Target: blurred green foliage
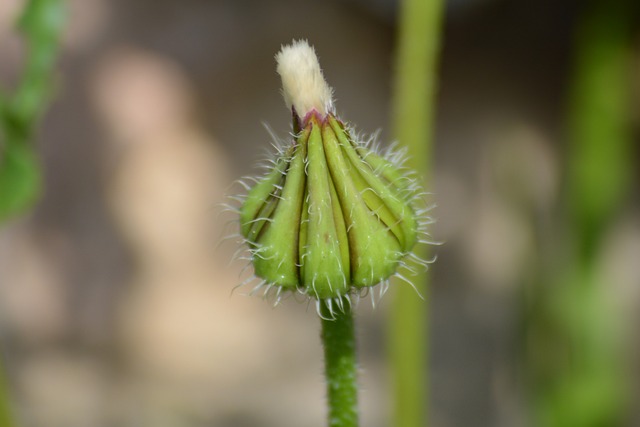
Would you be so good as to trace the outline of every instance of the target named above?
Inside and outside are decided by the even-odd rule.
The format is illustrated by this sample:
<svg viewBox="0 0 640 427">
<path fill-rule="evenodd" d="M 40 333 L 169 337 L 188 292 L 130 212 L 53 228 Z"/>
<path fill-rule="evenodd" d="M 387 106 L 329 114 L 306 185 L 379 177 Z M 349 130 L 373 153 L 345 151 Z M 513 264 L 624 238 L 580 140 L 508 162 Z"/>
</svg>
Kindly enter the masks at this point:
<svg viewBox="0 0 640 427">
<path fill-rule="evenodd" d="M 39 118 L 46 107 L 52 91 L 53 71 L 58 48 L 58 42 L 63 23 L 63 3 L 59 0 L 29 0 L 18 23 L 18 28 L 24 38 L 27 53 L 20 80 L 15 90 L 10 94 L 5 90 L 0 90 L 0 223 L 29 209 L 36 200 L 40 192 L 41 184 L 41 171 L 32 137 Z M 0 427 L 10 427 L 16 425 L 13 418 L 5 377 L 0 369 Z"/>
<path fill-rule="evenodd" d="M 29 0 L 18 23 L 18 28 L 23 36 L 27 53 L 20 80 L 13 93 L 8 93 L 4 90 L 0 91 L 0 222 L 19 214 L 30 208 L 39 195 L 41 186 L 41 173 L 32 138 L 38 119 L 46 107 L 53 89 L 53 74 L 59 39 L 64 20 L 63 2 L 59 0 Z"/>
<path fill-rule="evenodd" d="M 572 86 L 569 94 L 567 164 L 563 219 L 549 249 L 560 261 L 543 260 L 537 282 L 528 296 L 529 308 L 527 330 L 527 369 L 534 401 L 536 426 L 547 427 L 612 427 L 625 425 L 629 391 L 623 363 L 624 345 L 622 315 L 616 307 L 611 282 L 599 269 L 603 239 L 622 211 L 632 180 L 633 143 L 630 117 L 632 20 L 637 6 L 632 0 L 612 1 L 590 1 L 578 25 L 575 41 Z"/>
</svg>

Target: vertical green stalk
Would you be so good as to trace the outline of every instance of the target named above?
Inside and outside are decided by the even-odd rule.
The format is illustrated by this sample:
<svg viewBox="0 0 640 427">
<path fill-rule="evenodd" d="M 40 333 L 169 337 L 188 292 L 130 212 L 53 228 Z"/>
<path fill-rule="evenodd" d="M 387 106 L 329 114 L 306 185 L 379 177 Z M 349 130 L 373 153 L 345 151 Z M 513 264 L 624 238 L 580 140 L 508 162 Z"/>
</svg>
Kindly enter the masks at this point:
<svg viewBox="0 0 640 427">
<path fill-rule="evenodd" d="M 633 0 L 621 0 L 613 2 L 602 0 L 595 0 L 590 2 L 579 26 L 576 39 L 575 69 L 569 109 L 569 171 L 567 186 L 570 214 L 581 262 L 588 264 L 592 262 L 601 237 L 620 207 L 629 187 L 632 170 L 632 141 L 629 109 L 631 105 L 631 28 L 633 11 L 638 9 Z"/>
<path fill-rule="evenodd" d="M 572 314 L 565 325 L 572 363 L 559 378 L 553 394 L 558 399 L 552 404 L 551 421 L 555 426 L 583 426 L 588 427 L 624 425 L 627 388 L 623 364 L 624 342 L 620 311 L 616 309 L 611 296 L 612 278 L 603 278 L 598 269 L 603 239 L 621 211 L 632 181 L 633 138 L 631 132 L 631 53 L 633 15 L 639 10 L 636 0 L 593 0 L 588 3 L 577 31 L 574 79 L 569 108 L 569 147 L 567 184 L 569 228 L 573 242 L 574 261 L 567 285 L 569 295 L 563 308 Z"/>
<path fill-rule="evenodd" d="M 340 310 L 334 306 L 333 311 L 329 309 L 324 301 L 321 302 L 321 317 L 322 329 L 321 336 L 324 349 L 325 363 L 325 373 L 327 384 L 327 394 L 329 410 L 329 427 L 358 427 L 357 388 L 357 367 L 355 338 L 353 314 L 349 298 L 345 296 L 342 304 L 345 310 Z"/>
<path fill-rule="evenodd" d="M 430 173 L 434 116 L 433 112 L 436 87 L 436 68 L 440 45 L 440 32 L 443 15 L 443 0 L 403 0 L 401 4 L 396 62 L 393 112 L 395 136 L 402 145 L 408 147 L 408 166 L 428 180 Z M 407 286 L 397 286 L 392 308 L 389 336 L 391 365 L 394 384 L 394 410 L 392 426 L 397 427 L 423 427 L 427 425 L 428 399 L 427 386 L 428 344 L 428 304 L 416 295 L 415 291 Z M 428 300 L 427 283 L 428 279 L 426 273 L 420 273 L 413 281 L 419 292 Z M 419 247 L 416 254 L 428 259 L 427 248 Z"/>
</svg>

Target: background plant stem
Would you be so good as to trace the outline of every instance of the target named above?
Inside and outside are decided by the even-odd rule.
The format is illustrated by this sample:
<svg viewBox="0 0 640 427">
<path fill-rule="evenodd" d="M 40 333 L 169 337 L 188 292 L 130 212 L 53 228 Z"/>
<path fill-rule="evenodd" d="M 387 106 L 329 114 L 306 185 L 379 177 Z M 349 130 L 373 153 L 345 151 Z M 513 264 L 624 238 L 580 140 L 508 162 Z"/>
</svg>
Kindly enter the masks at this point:
<svg viewBox="0 0 640 427">
<path fill-rule="evenodd" d="M 436 82 L 436 68 L 440 45 L 440 33 L 443 14 L 443 0 L 403 0 L 400 5 L 399 35 L 398 35 L 393 109 L 394 133 L 400 144 L 408 148 L 408 166 L 425 179 L 425 183 L 429 181 L 432 147 Z M 428 346 L 428 308 L 427 273 L 422 273 L 412 279 L 421 295 L 425 296 L 426 302 L 419 298 L 414 290 L 405 284 L 397 286 L 392 308 L 389 336 L 390 356 L 394 386 L 394 405 L 392 425 L 396 427 L 423 427 L 427 425 L 428 402 L 427 384 Z M 417 249 L 417 255 L 428 259 L 428 250 L 423 245 Z"/>
<path fill-rule="evenodd" d="M 322 328 L 321 336 L 324 349 L 325 363 L 325 375 L 327 383 L 327 395 L 329 410 L 329 419 L 328 426 L 333 427 L 356 427 L 358 423 L 357 392 L 357 369 L 354 324 L 352 309 L 347 297 L 343 297 L 343 312 L 334 305 L 333 310 L 329 310 L 325 303 L 321 302 Z"/>
</svg>

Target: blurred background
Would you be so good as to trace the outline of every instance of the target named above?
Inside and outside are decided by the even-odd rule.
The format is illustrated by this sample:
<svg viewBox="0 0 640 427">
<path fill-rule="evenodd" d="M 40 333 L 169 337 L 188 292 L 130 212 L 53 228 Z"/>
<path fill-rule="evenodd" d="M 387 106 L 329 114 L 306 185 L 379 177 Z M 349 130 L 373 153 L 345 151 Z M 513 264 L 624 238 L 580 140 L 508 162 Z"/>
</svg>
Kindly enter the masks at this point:
<svg viewBox="0 0 640 427">
<path fill-rule="evenodd" d="M 37 142 L 45 177 L 45 192 L 31 213 L 7 223 L 0 230 L 0 315 L 2 356 L 16 414 L 25 427 L 89 427 L 312 426 L 325 424 L 324 390 L 318 320 L 314 308 L 288 300 L 276 309 L 240 288 L 231 297 L 242 263 L 228 265 L 234 245 L 215 246 L 228 218 L 217 214 L 215 206 L 241 187 L 230 187 L 236 178 L 253 173 L 271 143 L 263 122 L 284 138 L 291 118 L 282 100 L 273 57 L 282 44 L 304 37 L 315 46 L 328 81 L 335 90 L 337 111 L 366 134 L 380 129 L 380 141 L 390 141 L 390 112 L 397 4 L 390 0 L 273 1 L 69 0 L 56 81 L 56 96 L 39 129 Z M 454 0 L 448 2 L 440 63 L 435 158 L 429 201 L 436 204 L 434 238 L 447 243 L 434 249 L 439 259 L 432 267 L 430 346 L 431 426 L 530 426 L 536 392 L 546 388 L 547 360 L 561 358 L 562 334 L 549 305 L 571 312 L 573 298 L 546 292 L 572 261 L 571 208 L 572 108 L 577 47 L 586 7 L 580 1 Z M 625 130 L 629 151 L 625 154 L 626 185 L 608 214 L 589 259 L 599 277 L 608 278 L 595 299 L 608 304 L 585 324 L 614 343 L 597 341 L 606 348 L 619 348 L 626 406 L 620 425 L 640 425 L 637 412 L 640 364 L 638 330 L 640 303 L 640 150 L 640 38 L 638 15 L 618 24 L 628 33 L 629 115 Z M 391 408 L 384 336 L 389 300 L 385 298 L 375 309 L 363 302 L 358 310 L 362 426 L 385 427 Z M 20 74 L 25 49 L 12 26 L 25 3 L 21 0 L 0 1 L 0 80 L 10 88 Z"/>
</svg>

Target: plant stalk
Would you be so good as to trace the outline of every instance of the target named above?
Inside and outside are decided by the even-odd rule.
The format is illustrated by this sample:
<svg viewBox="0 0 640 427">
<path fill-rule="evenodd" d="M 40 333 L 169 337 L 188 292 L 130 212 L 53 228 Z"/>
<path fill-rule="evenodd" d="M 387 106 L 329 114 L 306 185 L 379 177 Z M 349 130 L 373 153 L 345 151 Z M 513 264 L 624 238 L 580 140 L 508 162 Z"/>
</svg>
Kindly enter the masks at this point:
<svg viewBox="0 0 640 427">
<path fill-rule="evenodd" d="M 425 179 L 425 183 L 429 180 L 432 148 L 437 61 L 440 47 L 440 32 L 443 15 L 443 0 L 403 0 L 400 5 L 399 36 L 397 44 L 393 114 L 395 136 L 401 145 L 408 148 L 407 165 Z M 393 302 L 389 335 L 391 368 L 394 385 L 394 404 L 392 426 L 397 427 L 423 427 L 427 426 L 428 412 L 427 372 L 428 360 L 428 304 L 417 296 L 415 291 L 404 283 L 396 287 L 396 294 Z M 428 278 L 426 273 L 420 273 L 412 279 L 418 291 L 428 301 L 427 283 Z M 426 247 L 419 247 L 415 253 L 423 259 L 430 258 Z"/>
<path fill-rule="evenodd" d="M 342 299 L 343 311 L 334 305 L 331 310 L 323 300 L 321 304 L 321 320 L 322 328 L 321 337 L 324 349 L 325 363 L 325 373 L 327 384 L 327 394 L 329 410 L 328 427 L 358 427 L 357 390 L 357 368 L 355 338 L 353 314 L 350 301 L 346 295 Z"/>
</svg>

